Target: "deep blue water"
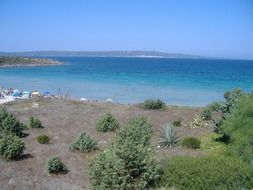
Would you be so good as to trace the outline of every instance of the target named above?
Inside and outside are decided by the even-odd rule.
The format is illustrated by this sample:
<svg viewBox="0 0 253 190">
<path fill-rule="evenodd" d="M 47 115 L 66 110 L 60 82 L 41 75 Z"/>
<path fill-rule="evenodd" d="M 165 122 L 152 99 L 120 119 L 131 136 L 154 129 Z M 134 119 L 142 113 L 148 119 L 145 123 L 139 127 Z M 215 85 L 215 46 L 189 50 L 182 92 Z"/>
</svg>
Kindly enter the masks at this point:
<svg viewBox="0 0 253 190">
<path fill-rule="evenodd" d="M 160 98 L 169 104 L 190 105 L 205 105 L 216 100 L 222 100 L 224 91 L 236 88 L 241 88 L 246 91 L 251 91 L 253 88 L 253 61 L 239 60 L 193 59 L 177 59 L 155 58 L 123 58 L 101 57 L 56 57 L 57 60 L 64 62 L 64 64 L 59 66 L 25 67 L 0 68 L 0 85 L 6 88 L 13 87 L 22 90 L 29 90 L 50 91 L 54 94 L 57 94 L 60 88 L 62 93 L 70 93 L 71 96 L 78 98 L 83 97 L 94 100 L 105 100 L 110 97 L 114 102 L 125 103 L 132 103 L 141 102 L 148 98 Z"/>
</svg>

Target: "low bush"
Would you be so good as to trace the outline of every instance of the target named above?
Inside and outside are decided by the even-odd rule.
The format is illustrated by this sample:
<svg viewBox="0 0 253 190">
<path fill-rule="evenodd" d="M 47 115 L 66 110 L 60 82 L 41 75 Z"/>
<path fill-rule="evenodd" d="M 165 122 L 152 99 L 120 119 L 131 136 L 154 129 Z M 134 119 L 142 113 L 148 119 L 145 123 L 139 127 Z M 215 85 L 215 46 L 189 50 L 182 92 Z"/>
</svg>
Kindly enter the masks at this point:
<svg viewBox="0 0 253 190">
<path fill-rule="evenodd" d="M 204 120 L 208 120 L 212 119 L 212 111 L 211 113 L 210 109 L 206 108 L 204 109 L 203 110 L 200 115 Z"/>
<path fill-rule="evenodd" d="M 234 108 L 235 108 L 237 104 L 244 95 L 245 97 L 245 93 L 240 89 L 233 89 L 235 90 L 225 92 L 224 96 L 225 100 L 226 100 L 224 105 L 222 109 L 222 112 L 226 115 L 228 115 L 232 113 Z"/>
<path fill-rule="evenodd" d="M 62 163 L 61 159 L 59 157 L 55 156 L 53 157 L 51 157 L 47 162 L 47 169 L 50 174 L 54 174 L 65 173 L 68 171 L 67 168 L 64 163 Z"/>
<path fill-rule="evenodd" d="M 210 156 L 206 157 L 199 157 L 195 158 L 189 157 L 175 157 L 167 161 L 164 165 L 164 174 L 162 177 L 161 184 L 167 188 L 184 189 L 190 190 L 203 189 L 207 190 L 220 189 L 246 189 L 250 190 L 253 186 L 253 170 L 252 166 L 244 162 L 237 158 L 216 156 Z"/>
<path fill-rule="evenodd" d="M 97 158 L 93 160 L 90 166 L 90 178 L 91 184 L 93 189 L 131 189 L 135 190 L 140 189 L 148 189 L 155 186 L 158 182 L 160 178 L 161 174 L 161 170 L 154 156 L 153 150 L 150 145 L 151 131 L 151 126 L 144 117 L 138 117 L 133 119 L 129 122 L 128 127 L 123 128 L 118 131 L 116 135 L 110 148 L 104 152 L 100 154 Z"/>
<path fill-rule="evenodd" d="M 41 144 L 49 144 L 50 138 L 46 135 L 39 135 L 37 138 L 37 142 Z"/>
<path fill-rule="evenodd" d="M 228 137 L 225 139 L 229 139 L 227 147 L 227 153 L 234 156 L 238 156 L 242 158 L 242 159 L 251 163 L 253 163 L 253 96 L 249 96 L 241 99 L 241 100 L 235 108 L 236 108 L 231 116 L 224 120 L 224 122 L 222 126 L 223 136 Z"/>
<path fill-rule="evenodd" d="M 143 108 L 146 109 L 161 109 L 166 107 L 166 105 L 162 100 L 158 99 L 154 100 L 155 99 L 147 99 L 147 101 L 146 99 L 142 105 Z"/>
<path fill-rule="evenodd" d="M 42 122 L 37 118 L 31 117 L 29 119 L 29 127 L 32 128 L 43 128 Z"/>
<path fill-rule="evenodd" d="M 211 110 L 209 111 L 214 111 L 219 112 L 217 111 L 222 111 L 224 104 L 223 102 L 219 102 L 215 101 L 216 102 L 212 102 L 212 103 L 207 105 L 207 109 Z"/>
<path fill-rule="evenodd" d="M 106 113 L 106 115 L 102 117 L 102 118 L 98 120 L 96 126 L 97 130 L 103 132 L 112 131 L 119 128 L 119 123 L 114 117 L 111 113 Z"/>
<path fill-rule="evenodd" d="M 208 127 L 208 123 L 206 122 L 202 116 L 196 115 L 193 119 L 193 120 L 190 125 L 191 128 L 199 128 Z"/>
<path fill-rule="evenodd" d="M 14 135 L 19 136 L 19 137 L 23 135 L 22 131 L 23 131 L 25 127 L 24 124 L 19 121 L 13 114 L 7 113 L 7 115 L 6 116 L 4 112 L 5 117 L 0 119 L 2 119 L 2 122 L 0 124 L 0 132 L 3 134 L 10 134 Z"/>
<path fill-rule="evenodd" d="M 23 152 L 25 148 L 25 146 L 23 142 L 18 137 L 11 135 L 4 135 L 4 136 L 0 138 L 0 155 L 7 160 L 13 160 L 18 158 Z"/>
<path fill-rule="evenodd" d="M 161 136 L 162 140 L 162 141 L 159 142 L 160 146 L 163 147 L 170 148 L 174 148 L 180 140 L 179 136 L 176 133 L 173 129 L 173 125 L 171 124 L 166 124 L 163 129 L 163 135 Z"/>
<path fill-rule="evenodd" d="M 175 120 L 172 122 L 172 124 L 175 128 L 176 127 L 181 127 L 182 123 L 181 125 L 181 120 L 179 119 Z"/>
<path fill-rule="evenodd" d="M 96 140 L 90 137 L 90 136 L 83 132 L 84 133 L 82 133 L 75 139 L 73 143 L 70 144 L 70 150 L 73 151 L 88 152 L 97 148 L 97 144 Z"/>
<path fill-rule="evenodd" d="M 187 137 L 183 139 L 181 145 L 182 143 L 182 146 L 189 148 L 195 149 L 200 148 L 201 141 L 198 139 L 194 137 Z"/>
<path fill-rule="evenodd" d="M 127 172 L 125 169 L 125 165 L 124 161 L 120 159 L 119 159 L 110 149 L 105 151 L 99 155 L 94 159 L 90 165 L 90 171 L 89 173 L 90 177 L 90 181 L 92 185 L 92 189 L 97 190 L 104 189 L 102 190 L 121 189 L 127 189 Z"/>
<path fill-rule="evenodd" d="M 0 110 L 0 125 L 3 121 L 9 114 L 6 109 L 7 108 L 1 107 Z"/>
</svg>

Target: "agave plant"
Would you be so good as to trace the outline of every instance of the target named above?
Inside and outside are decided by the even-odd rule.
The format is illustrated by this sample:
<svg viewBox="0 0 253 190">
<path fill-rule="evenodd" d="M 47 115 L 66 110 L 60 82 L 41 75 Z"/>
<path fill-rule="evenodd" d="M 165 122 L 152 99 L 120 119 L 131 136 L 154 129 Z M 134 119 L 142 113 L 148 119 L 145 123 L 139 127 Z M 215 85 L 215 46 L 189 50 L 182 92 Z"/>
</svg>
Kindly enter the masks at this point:
<svg viewBox="0 0 253 190">
<path fill-rule="evenodd" d="M 163 129 L 163 133 L 161 137 L 162 137 L 162 141 L 159 143 L 161 147 L 172 148 L 174 148 L 176 145 L 180 140 L 179 136 L 176 133 L 173 128 L 173 126 L 170 122 L 169 124 L 166 124 Z"/>
</svg>

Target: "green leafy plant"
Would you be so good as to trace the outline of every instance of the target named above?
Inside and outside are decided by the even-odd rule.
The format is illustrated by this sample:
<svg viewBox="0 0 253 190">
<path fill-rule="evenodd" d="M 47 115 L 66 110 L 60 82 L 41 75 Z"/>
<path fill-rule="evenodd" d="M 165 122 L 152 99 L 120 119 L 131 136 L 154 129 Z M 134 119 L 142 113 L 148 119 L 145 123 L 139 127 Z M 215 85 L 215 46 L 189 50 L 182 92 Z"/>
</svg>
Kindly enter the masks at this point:
<svg viewBox="0 0 253 190">
<path fill-rule="evenodd" d="M 111 113 L 106 113 L 106 115 L 102 117 L 102 118 L 98 120 L 96 126 L 97 130 L 103 132 L 112 131 L 119 128 L 119 123 L 114 117 Z"/>
<path fill-rule="evenodd" d="M 181 145 L 182 143 L 182 146 L 189 148 L 195 149 L 200 148 L 201 141 L 198 139 L 194 137 L 187 137 L 183 139 Z"/>
<path fill-rule="evenodd" d="M 90 170 L 90 177 L 93 190 L 94 189 L 147 189 L 155 186 L 158 182 L 160 178 L 161 174 L 161 170 L 154 156 L 153 150 L 150 145 L 151 131 L 151 124 L 147 122 L 146 118 L 140 117 L 136 117 L 129 122 L 128 126 L 119 130 L 116 135 L 111 146 L 108 150 L 101 154 L 91 163 Z M 116 178 L 112 176 L 117 176 Z"/>
<path fill-rule="evenodd" d="M 47 169 L 50 174 L 53 174 L 66 173 L 68 170 L 65 164 L 63 163 L 62 162 L 60 158 L 56 156 L 52 157 L 47 161 Z"/>
<path fill-rule="evenodd" d="M 106 190 L 117 189 L 127 189 L 127 172 L 125 168 L 125 164 L 123 160 L 118 158 L 113 151 L 109 149 L 100 154 L 94 159 L 90 165 L 90 173 L 89 171 L 91 186 L 92 184 L 92 189 L 97 190 L 102 189 Z"/>
<path fill-rule="evenodd" d="M 193 118 L 193 120 L 190 125 L 191 128 L 199 128 L 208 127 L 208 123 L 206 122 L 204 118 L 198 115 L 194 115 L 196 116 Z"/>
<path fill-rule="evenodd" d="M 25 148 L 25 146 L 23 142 L 18 137 L 11 135 L 5 135 L 1 138 L 0 139 L 0 155 L 7 160 L 13 160 L 18 158 L 23 152 Z"/>
<path fill-rule="evenodd" d="M 219 112 L 217 111 L 222 111 L 224 104 L 224 102 L 220 102 L 215 101 L 215 102 L 210 103 L 212 104 L 208 104 L 206 108 L 210 110 L 210 111 L 214 111 Z"/>
<path fill-rule="evenodd" d="M 166 107 L 166 105 L 162 100 L 158 99 L 154 100 L 155 99 L 148 99 L 143 102 L 145 103 L 142 103 L 141 107 L 145 109 L 161 109 Z"/>
<path fill-rule="evenodd" d="M 253 163 L 253 108 L 253 96 L 248 96 L 241 99 L 241 100 L 236 107 L 236 108 L 230 116 L 224 120 L 224 122 L 222 126 L 223 136 L 227 137 L 229 140 L 227 143 L 227 152 L 229 155 L 238 156 L 244 160 Z"/>
<path fill-rule="evenodd" d="M 1 123 L 0 124 L 0 132 L 4 134 L 10 134 L 14 135 L 19 136 L 19 137 L 23 135 L 22 131 L 23 131 L 25 127 L 13 114 L 7 113 L 9 114 L 5 115 Z"/>
<path fill-rule="evenodd" d="M 96 140 L 90 137 L 90 136 L 83 132 L 84 133 L 82 133 L 75 139 L 73 143 L 70 144 L 70 150 L 73 151 L 78 150 L 76 151 L 84 152 L 88 152 L 97 148 L 97 144 Z"/>
<path fill-rule="evenodd" d="M 210 109 L 206 108 L 204 109 L 203 110 L 200 115 L 204 120 L 208 120 L 212 119 L 212 111 L 211 113 Z"/>
<path fill-rule="evenodd" d="M 0 109 L 0 125 L 7 116 L 8 118 L 9 113 L 7 112 L 6 108 L 2 107 Z"/>
<path fill-rule="evenodd" d="M 224 96 L 225 100 L 226 100 L 224 105 L 222 111 L 223 112 L 225 116 L 231 114 L 233 110 L 236 106 L 239 101 L 240 101 L 241 97 L 245 96 L 245 93 L 240 89 L 233 89 L 235 90 L 225 92 Z"/>
<path fill-rule="evenodd" d="M 160 137 L 162 137 L 162 141 L 160 142 L 159 143 L 161 147 L 172 148 L 174 148 L 180 140 L 179 136 L 176 133 L 173 129 L 173 125 L 171 124 L 166 124 L 163 129 L 163 135 Z"/>
<path fill-rule="evenodd" d="M 50 138 L 46 135 L 39 135 L 37 138 L 37 142 L 41 144 L 49 144 Z"/>
<path fill-rule="evenodd" d="M 163 167 L 164 169 L 164 173 L 162 177 L 161 184 L 167 188 L 184 189 L 190 190 L 203 189 L 207 190 L 220 189 L 241 189 L 250 190 L 253 186 L 253 169 L 251 165 L 235 157 L 213 156 L 207 156 L 205 157 L 175 157 L 166 161 Z"/>
<path fill-rule="evenodd" d="M 30 128 L 43 128 L 42 122 L 37 118 L 31 117 L 29 119 L 29 124 Z"/>
</svg>

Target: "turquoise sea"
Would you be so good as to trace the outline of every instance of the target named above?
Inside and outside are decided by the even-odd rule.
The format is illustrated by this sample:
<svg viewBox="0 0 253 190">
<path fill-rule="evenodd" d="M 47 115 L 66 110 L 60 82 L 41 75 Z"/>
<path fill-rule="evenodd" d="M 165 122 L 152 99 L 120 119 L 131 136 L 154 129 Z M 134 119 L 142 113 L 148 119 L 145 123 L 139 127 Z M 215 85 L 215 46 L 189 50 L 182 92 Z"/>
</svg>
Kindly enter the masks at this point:
<svg viewBox="0 0 253 190">
<path fill-rule="evenodd" d="M 161 58 L 113 57 L 51 57 L 64 63 L 63 65 L 55 66 L 25 67 L 18 67 L 0 68 L 0 86 L 7 88 L 11 87 L 22 90 L 37 90 L 41 92 L 48 91 L 56 95 L 60 92 L 62 94 L 68 93 L 75 98 L 87 98 L 93 100 L 97 100 L 104 101 L 109 98 L 118 103 L 134 103 L 141 102 L 148 98 L 160 98 L 169 104 L 188 105 L 205 105 L 216 100 L 222 100 L 225 91 L 235 88 L 240 88 L 246 91 L 251 91 L 253 88 L 253 61 L 245 60 L 191 59 Z"/>
</svg>

